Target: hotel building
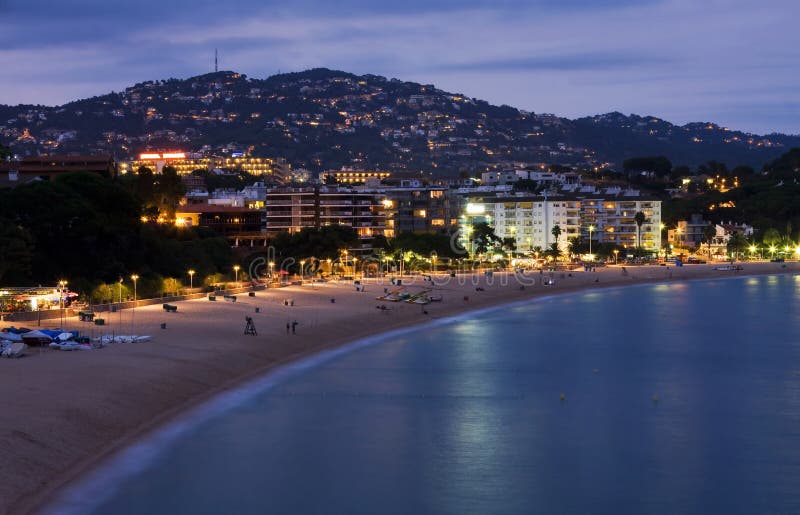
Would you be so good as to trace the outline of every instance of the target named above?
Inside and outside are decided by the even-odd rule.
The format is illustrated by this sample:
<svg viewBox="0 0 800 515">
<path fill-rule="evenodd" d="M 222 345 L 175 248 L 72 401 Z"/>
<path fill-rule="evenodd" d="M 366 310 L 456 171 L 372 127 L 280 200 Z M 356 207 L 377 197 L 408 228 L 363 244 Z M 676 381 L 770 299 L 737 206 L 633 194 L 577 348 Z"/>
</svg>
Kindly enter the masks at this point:
<svg viewBox="0 0 800 515">
<path fill-rule="evenodd" d="M 283 232 L 298 232 L 304 228 L 317 228 L 330 225 L 340 225 L 352 227 L 356 230 L 361 241 L 358 247 L 350 250 L 356 252 L 369 252 L 372 248 L 372 241 L 375 236 L 384 234 L 386 227 L 386 216 L 384 210 L 383 195 L 376 192 L 361 191 L 337 186 L 315 186 L 311 187 L 282 187 L 266 190 L 266 233 L 273 234 Z"/>
<path fill-rule="evenodd" d="M 557 242 L 562 251 L 567 251 L 570 239 L 580 236 L 584 240 L 591 238 L 593 242 L 614 244 L 627 248 L 637 248 L 637 227 L 634 216 L 641 211 L 645 216 L 645 221 L 641 228 L 641 248 L 658 253 L 661 247 L 661 201 L 637 196 L 639 192 L 626 192 L 612 191 L 612 194 L 601 194 L 589 196 L 565 195 L 549 197 L 539 196 L 517 196 L 488 193 L 465 196 L 466 205 L 460 220 L 462 235 L 466 235 L 474 224 L 484 222 L 493 226 L 495 234 L 501 238 L 514 238 L 518 253 L 530 253 L 536 248 L 545 249 L 557 241 L 552 233 L 554 227 L 559 226 L 561 233 Z"/>
</svg>

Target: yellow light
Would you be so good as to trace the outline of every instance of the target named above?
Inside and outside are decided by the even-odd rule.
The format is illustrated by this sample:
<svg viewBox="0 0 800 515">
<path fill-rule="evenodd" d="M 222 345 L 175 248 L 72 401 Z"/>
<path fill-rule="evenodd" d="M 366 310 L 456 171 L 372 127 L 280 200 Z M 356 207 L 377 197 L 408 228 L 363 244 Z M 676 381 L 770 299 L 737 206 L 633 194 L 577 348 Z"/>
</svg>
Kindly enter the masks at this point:
<svg viewBox="0 0 800 515">
<path fill-rule="evenodd" d="M 485 206 L 481 204 L 467 203 L 466 210 L 467 214 L 472 215 L 479 215 L 485 213 Z"/>
</svg>

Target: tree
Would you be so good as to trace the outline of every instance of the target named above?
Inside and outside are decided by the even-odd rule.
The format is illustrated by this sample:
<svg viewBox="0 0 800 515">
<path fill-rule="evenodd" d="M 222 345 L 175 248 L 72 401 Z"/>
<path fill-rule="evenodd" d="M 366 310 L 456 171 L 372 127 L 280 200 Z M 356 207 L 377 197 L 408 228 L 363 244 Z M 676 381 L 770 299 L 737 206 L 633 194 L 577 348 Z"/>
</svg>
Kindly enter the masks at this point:
<svg viewBox="0 0 800 515">
<path fill-rule="evenodd" d="M 553 228 L 552 227 L 551 233 L 554 237 L 557 243 L 559 238 L 562 233 L 560 226 L 556 224 Z"/>
<path fill-rule="evenodd" d="M 474 252 L 481 254 L 502 244 L 501 239 L 496 235 L 492 226 L 485 222 L 481 222 L 474 225 L 471 237 L 474 247 Z"/>
<path fill-rule="evenodd" d="M 669 159 L 664 156 L 650 156 L 648 157 L 639 157 L 628 159 L 623 162 L 623 169 L 626 174 L 630 175 L 645 172 L 650 172 L 654 174 L 658 177 L 663 177 L 669 175 L 672 170 L 672 164 Z"/>
<path fill-rule="evenodd" d="M 728 253 L 734 256 L 740 256 L 743 251 L 747 247 L 748 243 L 744 236 L 738 232 L 734 232 L 730 237 L 728 241 L 727 246 Z"/>
<path fill-rule="evenodd" d="M 646 219 L 644 212 L 639 211 L 634 215 L 634 220 L 637 226 L 637 248 L 641 246 L 641 229 Z"/>
<path fill-rule="evenodd" d="M 175 168 L 170 166 L 164 166 L 162 173 L 158 178 L 156 185 L 156 194 L 158 198 L 159 212 L 169 220 L 175 219 L 175 210 L 180 200 L 186 192 L 185 187 L 178 174 Z"/>
<path fill-rule="evenodd" d="M 716 235 L 716 226 L 712 223 L 704 227 L 703 234 L 703 238 L 705 242 L 708 246 L 708 255 L 710 259 L 712 256 L 712 251 L 711 249 L 713 241 Z"/>
<path fill-rule="evenodd" d="M 0 145 L 0 161 L 5 161 L 10 159 L 12 155 L 11 150 L 11 149 L 1 144 Z"/>
<path fill-rule="evenodd" d="M 21 227 L 16 226 L 12 221 L 0 219 L 0 281 L 4 284 L 23 284 L 30 275 L 34 249 L 32 237 L 28 231 Z"/>
<path fill-rule="evenodd" d="M 165 294 L 169 294 L 171 293 L 177 295 L 178 293 L 183 287 L 182 283 L 177 278 L 167 277 L 162 280 L 161 293 Z"/>
<path fill-rule="evenodd" d="M 763 243 L 767 246 L 771 247 L 779 244 L 781 240 L 781 236 L 778 230 L 773 228 L 768 228 L 765 232 L 762 238 Z"/>
</svg>

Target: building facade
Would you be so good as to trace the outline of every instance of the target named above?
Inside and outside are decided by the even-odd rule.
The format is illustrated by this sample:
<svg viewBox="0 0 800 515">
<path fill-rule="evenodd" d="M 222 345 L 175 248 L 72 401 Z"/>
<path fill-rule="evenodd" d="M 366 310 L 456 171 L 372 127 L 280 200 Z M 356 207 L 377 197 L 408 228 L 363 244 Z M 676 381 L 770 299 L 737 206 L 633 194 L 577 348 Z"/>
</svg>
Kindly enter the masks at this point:
<svg viewBox="0 0 800 515">
<path fill-rule="evenodd" d="M 384 196 L 379 193 L 334 186 L 315 186 L 311 187 L 281 187 L 267 190 L 265 206 L 266 222 L 266 233 L 271 234 L 283 232 L 298 232 L 304 228 L 319 228 L 323 226 L 336 225 L 349 226 L 356 230 L 361 243 L 358 247 L 350 250 L 356 252 L 369 252 L 372 248 L 372 242 L 375 236 L 384 235 L 386 228 L 386 218 L 384 210 Z"/>
<path fill-rule="evenodd" d="M 497 236 L 501 238 L 513 238 L 518 253 L 531 253 L 538 249 L 545 250 L 555 242 L 563 252 L 567 250 L 571 239 L 577 237 L 599 243 L 608 243 L 627 248 L 641 247 L 652 252 L 658 252 L 661 248 L 661 200 L 624 196 L 593 196 L 588 198 L 571 195 L 562 195 L 553 197 L 494 194 L 474 194 L 465 197 L 466 202 L 460 220 L 462 238 L 465 242 L 473 225 L 483 222 L 492 225 Z M 640 234 L 635 219 L 636 212 L 642 212 L 645 217 Z M 553 231 L 558 225 L 557 238 Z"/>
</svg>

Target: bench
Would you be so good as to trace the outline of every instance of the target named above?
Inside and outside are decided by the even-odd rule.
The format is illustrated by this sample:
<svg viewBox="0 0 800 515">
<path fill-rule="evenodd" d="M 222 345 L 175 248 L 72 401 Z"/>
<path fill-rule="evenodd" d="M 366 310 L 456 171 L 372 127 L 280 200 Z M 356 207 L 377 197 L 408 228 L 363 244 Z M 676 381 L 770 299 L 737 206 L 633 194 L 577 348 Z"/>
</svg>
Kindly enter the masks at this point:
<svg viewBox="0 0 800 515">
<path fill-rule="evenodd" d="M 224 300 L 227 301 L 236 303 L 236 296 L 232 295 L 224 295 Z"/>
<path fill-rule="evenodd" d="M 209 301 L 216 301 L 216 296 L 214 295 L 209 295 L 208 298 Z"/>
<path fill-rule="evenodd" d="M 82 311 L 78 313 L 79 319 L 82 322 L 92 322 L 94 319 L 95 314 L 90 312 L 84 312 Z"/>
<path fill-rule="evenodd" d="M 165 312 L 177 312 L 178 308 L 176 305 L 164 304 L 163 303 L 162 307 Z"/>
</svg>

